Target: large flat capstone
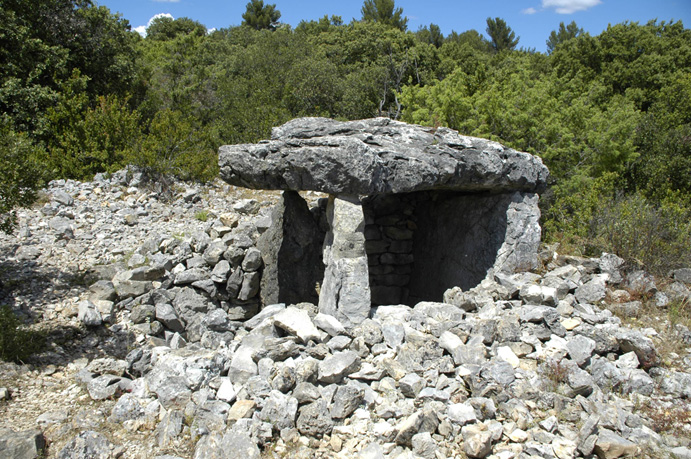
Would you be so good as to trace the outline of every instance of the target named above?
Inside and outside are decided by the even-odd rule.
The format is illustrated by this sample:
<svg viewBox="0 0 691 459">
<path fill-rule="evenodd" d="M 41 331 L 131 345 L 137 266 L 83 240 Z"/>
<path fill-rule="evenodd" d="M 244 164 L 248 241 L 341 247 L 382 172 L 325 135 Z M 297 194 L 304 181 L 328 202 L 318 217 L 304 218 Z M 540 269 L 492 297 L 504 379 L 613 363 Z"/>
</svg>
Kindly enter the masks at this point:
<svg viewBox="0 0 691 459">
<path fill-rule="evenodd" d="M 322 118 L 299 118 L 273 129 L 272 139 L 255 144 L 227 145 L 219 148 L 219 161 L 221 177 L 229 183 L 255 189 L 312 190 L 333 194 L 362 195 L 397 193 L 430 190 L 507 192 L 511 191 L 540 192 L 546 185 L 548 170 L 537 157 L 505 147 L 493 141 L 460 135 L 452 129 L 417 126 L 382 118 L 343 122 Z"/>
</svg>

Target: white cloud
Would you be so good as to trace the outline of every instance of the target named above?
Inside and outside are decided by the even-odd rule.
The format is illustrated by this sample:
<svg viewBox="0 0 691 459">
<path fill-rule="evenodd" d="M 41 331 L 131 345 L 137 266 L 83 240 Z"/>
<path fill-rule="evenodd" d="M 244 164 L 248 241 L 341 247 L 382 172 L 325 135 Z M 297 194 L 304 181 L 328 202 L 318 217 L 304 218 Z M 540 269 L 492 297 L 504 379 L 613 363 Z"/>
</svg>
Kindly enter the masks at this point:
<svg viewBox="0 0 691 459">
<path fill-rule="evenodd" d="M 583 11 L 602 3 L 601 0 L 542 0 L 542 6 L 545 8 L 554 9 L 557 14 L 570 14 L 579 11 Z"/>
<path fill-rule="evenodd" d="M 138 33 L 143 37 L 146 37 L 146 30 L 151 24 L 154 20 L 160 17 L 168 17 L 172 19 L 174 19 L 174 18 L 171 14 L 167 13 L 159 13 L 150 18 L 146 26 L 138 26 L 133 28 L 134 31 Z"/>
<path fill-rule="evenodd" d="M 537 10 L 534 8 L 532 6 L 521 11 L 522 14 L 531 15 L 537 13 Z"/>
</svg>

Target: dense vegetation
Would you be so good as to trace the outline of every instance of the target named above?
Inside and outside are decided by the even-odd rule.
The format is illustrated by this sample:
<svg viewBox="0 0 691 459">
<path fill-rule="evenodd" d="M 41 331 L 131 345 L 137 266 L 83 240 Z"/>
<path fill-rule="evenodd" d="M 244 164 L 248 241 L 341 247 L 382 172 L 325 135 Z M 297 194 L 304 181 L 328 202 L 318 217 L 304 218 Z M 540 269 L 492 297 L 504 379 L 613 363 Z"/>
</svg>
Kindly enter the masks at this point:
<svg viewBox="0 0 691 459">
<path fill-rule="evenodd" d="M 486 137 L 540 156 L 552 171 L 552 185 L 542 200 L 545 237 L 585 253 L 607 250 L 635 260 L 660 273 L 691 261 L 691 32 L 680 22 L 621 23 L 594 37 L 573 24 L 559 24 L 546 40 L 548 54 L 518 48 L 520 39 L 501 18 L 487 18 L 486 37 L 474 30 L 443 36 L 435 23 L 414 32 L 407 30 L 407 20 L 393 0 L 365 0 L 361 20 L 345 24 L 338 15 L 304 22 L 293 28 L 279 23 L 280 10 L 259 0 L 251 0 L 239 26 L 208 32 L 205 26 L 188 18 L 159 18 L 150 25 L 146 39 L 131 31 L 126 20 L 87 0 L 0 0 L 0 105 L 2 116 L 0 212 L 4 213 L 3 228 L 12 227 L 12 206 L 28 204 L 37 186 L 47 178 L 90 178 L 94 173 L 136 164 L 156 174 L 203 180 L 216 176 L 216 149 L 220 144 L 258 141 L 269 136 L 270 128 L 298 116 L 322 116 L 345 119 L 385 116 L 430 126 L 447 126 L 469 135 Z"/>
</svg>

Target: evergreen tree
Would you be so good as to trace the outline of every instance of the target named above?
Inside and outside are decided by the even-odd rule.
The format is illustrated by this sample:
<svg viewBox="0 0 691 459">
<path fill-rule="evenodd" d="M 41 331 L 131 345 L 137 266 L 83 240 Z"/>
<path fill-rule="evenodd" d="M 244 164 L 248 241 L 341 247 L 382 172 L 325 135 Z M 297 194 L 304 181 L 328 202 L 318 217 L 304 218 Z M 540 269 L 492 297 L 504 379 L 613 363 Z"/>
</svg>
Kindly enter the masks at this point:
<svg viewBox="0 0 691 459">
<path fill-rule="evenodd" d="M 421 26 L 416 33 L 416 35 L 420 41 L 434 45 L 436 48 L 440 48 L 444 42 L 444 37 L 438 25 L 431 23 L 429 27 L 425 26 Z"/>
<path fill-rule="evenodd" d="M 548 54 L 551 54 L 558 45 L 576 37 L 584 33 L 584 30 L 576 25 L 575 21 L 573 21 L 565 27 L 564 22 L 560 22 L 558 31 L 553 31 L 551 32 L 548 40 L 546 41 Z"/>
<path fill-rule="evenodd" d="M 491 40 L 490 45 L 495 52 L 500 52 L 506 50 L 514 50 L 519 42 L 519 37 L 516 36 L 514 31 L 509 27 L 503 19 L 496 17 L 498 18 L 486 18 L 487 26 L 486 31 Z"/>
<path fill-rule="evenodd" d="M 404 32 L 407 28 L 407 17 L 403 16 L 403 10 L 401 7 L 395 8 L 395 0 L 365 0 L 361 10 L 363 21 L 379 22 L 399 29 Z"/>
<path fill-rule="evenodd" d="M 253 28 L 257 30 L 266 29 L 275 30 L 281 15 L 280 11 L 276 9 L 276 4 L 270 4 L 264 5 L 263 0 L 251 0 L 246 6 L 246 11 L 242 16 L 243 20 L 242 24 Z"/>
</svg>

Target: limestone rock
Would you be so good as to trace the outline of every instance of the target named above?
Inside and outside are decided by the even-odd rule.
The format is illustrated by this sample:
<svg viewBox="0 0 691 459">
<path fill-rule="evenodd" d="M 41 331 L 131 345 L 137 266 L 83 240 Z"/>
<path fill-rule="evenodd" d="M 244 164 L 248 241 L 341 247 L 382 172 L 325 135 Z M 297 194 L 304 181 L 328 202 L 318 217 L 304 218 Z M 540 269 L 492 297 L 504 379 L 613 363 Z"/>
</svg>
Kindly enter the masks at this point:
<svg viewBox="0 0 691 459">
<path fill-rule="evenodd" d="M 600 429 L 597 440 L 595 444 L 594 452 L 598 457 L 600 459 L 615 459 L 624 456 L 634 456 L 638 450 L 638 446 L 634 443 L 625 439 L 608 429 Z"/>
<path fill-rule="evenodd" d="M 318 378 L 320 382 L 327 383 L 338 383 L 346 376 L 357 371 L 360 367 L 360 358 L 354 351 L 344 351 L 342 352 L 338 352 L 319 363 L 319 374 Z"/>
<path fill-rule="evenodd" d="M 319 438 L 330 433 L 334 426 L 334 422 L 331 417 L 326 403 L 322 398 L 300 409 L 300 413 L 297 419 L 297 428 L 301 434 Z"/>
<path fill-rule="evenodd" d="M 43 456 L 45 450 L 46 442 L 41 432 L 37 430 L 24 431 L 18 432 L 8 429 L 0 429 L 0 454 L 2 457 L 19 459 L 32 459 Z"/>
<path fill-rule="evenodd" d="M 325 266 L 324 278 L 320 293 L 319 304 L 319 311 L 336 317 L 344 326 L 349 327 L 359 324 L 369 316 L 371 304 L 368 264 L 364 243 L 364 217 L 361 204 L 356 196 L 330 197 L 327 209 L 327 217 L 329 228 L 324 244 L 324 254 L 323 258 Z"/>
<path fill-rule="evenodd" d="M 461 433 L 463 437 L 463 447 L 466 454 L 472 458 L 484 458 L 491 452 L 492 442 L 492 432 L 483 424 L 471 424 L 463 427 Z"/>
<path fill-rule="evenodd" d="M 278 327 L 284 330 L 290 334 L 296 336 L 304 343 L 311 341 L 320 342 L 320 335 L 319 331 L 313 323 L 307 312 L 294 306 L 290 306 L 274 316 L 274 324 Z"/>
<path fill-rule="evenodd" d="M 355 194 L 400 193 L 438 188 L 468 191 L 489 190 L 515 190 L 536 191 L 545 186 L 548 174 L 547 170 L 538 158 L 509 149 L 495 142 L 460 135 L 455 131 L 444 128 L 434 129 L 411 125 L 384 118 L 346 122 L 342 122 L 321 118 L 303 118 L 293 120 L 273 130 L 271 142 L 254 145 L 223 146 L 219 150 L 219 162 L 222 178 L 231 184 L 262 189 L 316 190 L 335 194 Z"/>
<path fill-rule="evenodd" d="M 94 431 L 84 431 L 73 438 L 57 455 L 58 459 L 110 459 L 116 455 L 113 452 L 114 446 L 106 437 L 99 433 Z"/>
</svg>

